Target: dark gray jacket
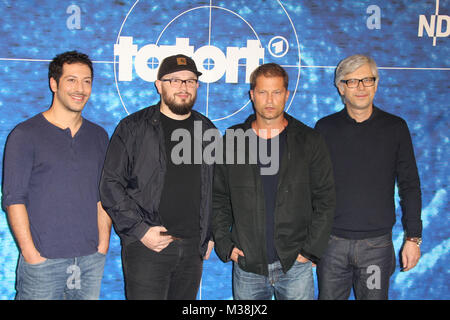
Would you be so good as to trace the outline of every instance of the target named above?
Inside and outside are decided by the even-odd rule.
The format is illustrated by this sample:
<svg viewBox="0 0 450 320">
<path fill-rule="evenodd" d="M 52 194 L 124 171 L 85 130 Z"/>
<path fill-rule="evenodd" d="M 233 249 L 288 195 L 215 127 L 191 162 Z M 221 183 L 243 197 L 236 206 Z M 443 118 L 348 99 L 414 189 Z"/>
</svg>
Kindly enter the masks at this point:
<svg viewBox="0 0 450 320">
<path fill-rule="evenodd" d="M 284 272 L 288 271 L 295 261 L 299 253 L 313 261 L 320 259 L 328 243 L 335 207 L 335 193 L 332 166 L 326 145 L 320 134 L 285 113 L 288 122 L 286 146 L 280 163 L 278 189 L 276 197 L 274 236 L 275 246 Z M 230 254 L 234 246 L 242 250 L 246 257 L 239 257 L 239 266 L 246 271 L 267 276 L 268 272 L 266 253 L 265 214 L 264 192 L 257 164 L 216 164 L 213 191 L 213 219 L 212 224 L 216 251 L 219 257 L 225 262 L 230 260 Z M 233 127 L 233 129 L 250 129 L 254 115 L 247 119 L 245 123 Z M 248 159 L 248 148 L 246 148 L 246 159 Z"/>
<path fill-rule="evenodd" d="M 161 225 L 161 219 L 158 212 L 166 169 L 166 153 L 162 127 L 160 120 L 160 105 L 158 104 L 139 111 L 128 116 L 119 123 L 109 143 L 100 183 L 100 197 L 103 206 L 111 217 L 116 231 L 125 245 L 141 239 L 150 227 Z M 208 165 L 203 162 L 201 166 L 200 236 L 199 250 L 201 255 L 205 254 L 211 236 L 210 219 L 212 208 L 212 189 L 213 165 Z M 202 131 L 215 128 L 211 121 L 196 111 L 192 111 L 194 121 L 202 121 Z"/>
</svg>

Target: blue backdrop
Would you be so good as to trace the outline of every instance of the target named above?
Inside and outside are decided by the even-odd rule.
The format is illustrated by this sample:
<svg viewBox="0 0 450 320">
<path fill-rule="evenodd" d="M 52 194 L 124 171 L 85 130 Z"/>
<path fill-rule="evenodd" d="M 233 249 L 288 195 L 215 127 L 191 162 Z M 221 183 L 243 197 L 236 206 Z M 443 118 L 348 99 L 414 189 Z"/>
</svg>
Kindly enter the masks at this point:
<svg viewBox="0 0 450 320">
<path fill-rule="evenodd" d="M 343 107 L 333 83 L 334 69 L 340 60 L 351 54 L 362 53 L 372 55 L 380 67 L 380 81 L 375 101 L 376 106 L 405 118 L 411 131 L 422 185 L 424 237 L 421 260 L 416 268 L 406 273 L 397 269 L 391 280 L 390 298 L 395 299 L 449 299 L 449 293 L 449 188 L 449 85 L 450 57 L 448 37 L 450 33 L 450 0 L 396 1 L 392 0 L 338 1 L 312 0 L 261 1 L 239 0 L 156 1 L 144 0 L 96 0 L 58 1 L 2 0 L 0 22 L 0 145 L 4 146 L 8 134 L 18 123 L 48 108 L 52 100 L 47 78 L 48 63 L 56 54 L 75 49 L 88 54 L 94 61 L 95 74 L 93 92 L 84 112 L 85 117 L 103 126 L 111 135 L 119 120 L 133 112 L 157 102 L 159 98 L 153 84 L 158 61 L 172 52 L 184 52 L 194 57 L 203 72 L 196 109 L 211 118 L 221 130 L 245 119 L 253 111 L 248 94 L 248 76 L 255 66 L 264 62 L 275 62 L 284 66 L 289 73 L 291 94 L 287 109 L 290 114 L 312 127 L 321 117 L 337 111 Z M 14 298 L 15 271 L 18 252 L 7 223 L 6 213 L 0 216 L 0 299 Z M 214 254 L 205 264 L 199 299 L 231 299 L 231 265 L 222 263 Z M 124 299 L 119 238 L 113 233 L 101 293 L 101 299 Z M 403 234 L 399 209 L 393 235 L 397 254 L 402 242 Z"/>
</svg>

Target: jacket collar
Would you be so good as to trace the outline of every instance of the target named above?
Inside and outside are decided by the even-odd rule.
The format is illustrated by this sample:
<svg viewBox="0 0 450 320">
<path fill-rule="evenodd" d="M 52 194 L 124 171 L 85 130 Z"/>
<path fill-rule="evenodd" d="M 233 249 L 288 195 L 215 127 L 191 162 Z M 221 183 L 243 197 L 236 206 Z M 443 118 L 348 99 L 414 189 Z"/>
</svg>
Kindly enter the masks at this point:
<svg viewBox="0 0 450 320">
<path fill-rule="evenodd" d="M 157 104 L 149 107 L 147 109 L 146 117 L 152 125 L 156 126 L 159 125 L 161 117 L 160 104 L 161 104 L 160 100 Z"/>
</svg>

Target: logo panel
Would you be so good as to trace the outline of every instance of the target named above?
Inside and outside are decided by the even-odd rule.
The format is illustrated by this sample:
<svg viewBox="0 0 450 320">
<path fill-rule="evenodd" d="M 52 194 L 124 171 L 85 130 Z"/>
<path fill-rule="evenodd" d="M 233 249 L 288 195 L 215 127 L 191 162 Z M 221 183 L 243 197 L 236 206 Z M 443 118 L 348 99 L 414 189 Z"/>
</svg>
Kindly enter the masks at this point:
<svg viewBox="0 0 450 320">
<path fill-rule="evenodd" d="M 300 77 L 300 61 L 299 39 L 291 19 L 280 1 L 256 4 L 243 1 L 240 9 L 226 7 L 226 2 L 212 1 L 207 6 L 201 1 L 179 4 L 175 8 L 154 8 L 154 1 L 136 1 L 130 9 L 121 26 L 114 49 L 114 67 L 116 88 L 125 111 L 131 113 L 158 101 L 159 97 L 152 84 L 156 79 L 156 74 L 160 61 L 170 55 L 181 53 L 193 58 L 199 71 L 202 72 L 197 102 L 195 108 L 216 122 L 222 121 L 238 115 L 234 122 L 242 121 L 252 110 L 248 92 L 250 75 L 253 70 L 262 63 L 275 62 L 283 66 L 289 72 L 291 96 L 286 109 L 290 108 L 298 86 Z M 259 14 L 267 17 L 267 12 L 273 11 L 271 23 L 261 18 Z M 274 35 L 272 30 L 279 30 L 280 34 Z M 156 12 L 165 12 L 162 16 Z"/>
</svg>

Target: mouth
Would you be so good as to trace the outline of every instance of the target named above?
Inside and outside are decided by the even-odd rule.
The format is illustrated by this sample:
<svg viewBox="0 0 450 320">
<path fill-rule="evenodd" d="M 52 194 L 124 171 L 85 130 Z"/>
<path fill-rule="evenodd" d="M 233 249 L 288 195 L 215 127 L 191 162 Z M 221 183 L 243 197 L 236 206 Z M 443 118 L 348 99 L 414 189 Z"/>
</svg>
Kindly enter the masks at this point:
<svg viewBox="0 0 450 320">
<path fill-rule="evenodd" d="M 179 93 L 174 95 L 178 97 L 181 99 L 186 99 L 190 97 L 190 94 L 188 93 Z"/>
<path fill-rule="evenodd" d="M 83 102 L 85 98 L 85 95 L 80 95 L 74 94 L 69 96 L 71 97 L 71 98 L 77 102 Z"/>
</svg>

